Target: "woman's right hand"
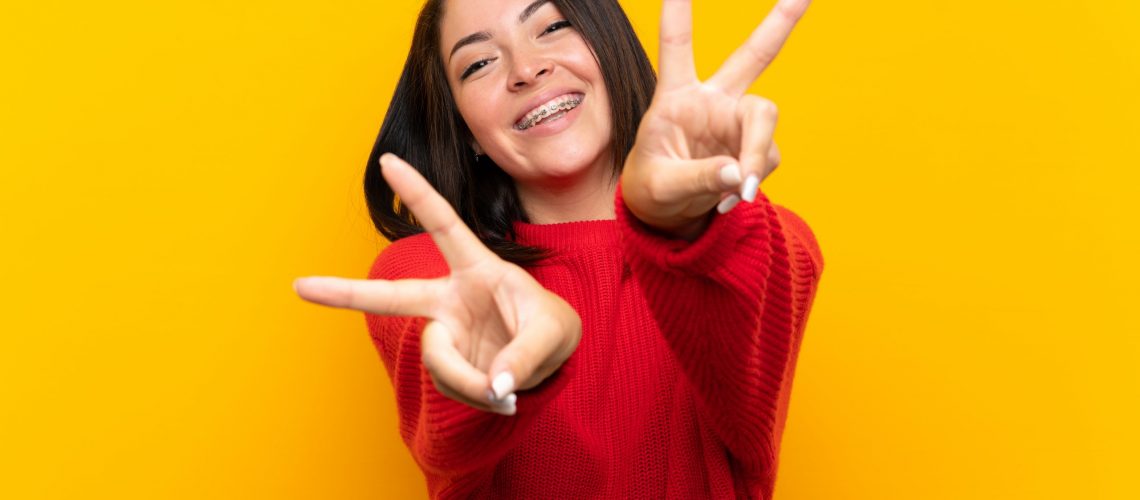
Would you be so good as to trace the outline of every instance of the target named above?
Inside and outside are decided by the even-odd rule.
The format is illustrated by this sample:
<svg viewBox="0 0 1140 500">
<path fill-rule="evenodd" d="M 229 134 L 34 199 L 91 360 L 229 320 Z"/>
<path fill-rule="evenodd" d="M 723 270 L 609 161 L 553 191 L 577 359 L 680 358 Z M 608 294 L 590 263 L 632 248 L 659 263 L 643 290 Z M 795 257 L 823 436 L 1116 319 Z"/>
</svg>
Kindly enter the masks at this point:
<svg viewBox="0 0 1140 500">
<path fill-rule="evenodd" d="M 295 280 L 295 289 L 302 298 L 323 305 L 353 309 L 378 315 L 423 317 L 427 319 L 421 337 L 422 360 L 438 390 L 447 397 L 484 411 L 510 415 L 515 413 L 515 391 L 533 388 L 555 372 L 572 354 L 581 339 L 581 319 L 567 302 L 544 287 L 523 269 L 496 256 L 470 231 L 450 206 L 413 167 L 391 153 L 379 158 L 384 178 L 433 239 L 450 267 L 450 276 L 435 279 L 359 280 L 328 277 L 311 277 Z"/>
</svg>

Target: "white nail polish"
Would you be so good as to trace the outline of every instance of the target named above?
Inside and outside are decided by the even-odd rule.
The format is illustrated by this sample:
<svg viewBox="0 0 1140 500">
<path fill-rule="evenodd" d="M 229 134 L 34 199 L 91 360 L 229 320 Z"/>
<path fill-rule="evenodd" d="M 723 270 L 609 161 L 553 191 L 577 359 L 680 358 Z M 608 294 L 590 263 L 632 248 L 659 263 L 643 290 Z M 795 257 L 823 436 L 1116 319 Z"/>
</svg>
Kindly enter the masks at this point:
<svg viewBox="0 0 1140 500">
<path fill-rule="evenodd" d="M 513 377 L 510 372 L 502 372 L 493 379 L 492 384 L 492 388 L 497 399 L 501 400 L 513 391 L 515 382 Z"/>
<path fill-rule="evenodd" d="M 727 213 L 741 201 L 741 198 L 735 194 L 729 196 L 724 199 L 717 205 L 717 209 L 718 213 L 723 214 Z"/>
<path fill-rule="evenodd" d="M 744 182 L 741 197 L 744 201 L 753 202 L 757 194 L 759 185 L 759 179 L 755 174 L 751 174 Z"/>
<path fill-rule="evenodd" d="M 504 398 L 504 400 L 494 405 L 495 412 L 505 415 L 514 415 L 517 411 L 517 397 L 513 392 Z"/>
<path fill-rule="evenodd" d="M 729 164 L 722 167 L 720 171 L 720 178 L 723 184 L 727 187 L 734 187 L 738 185 L 742 182 L 742 176 L 740 168 L 737 164 Z"/>
</svg>

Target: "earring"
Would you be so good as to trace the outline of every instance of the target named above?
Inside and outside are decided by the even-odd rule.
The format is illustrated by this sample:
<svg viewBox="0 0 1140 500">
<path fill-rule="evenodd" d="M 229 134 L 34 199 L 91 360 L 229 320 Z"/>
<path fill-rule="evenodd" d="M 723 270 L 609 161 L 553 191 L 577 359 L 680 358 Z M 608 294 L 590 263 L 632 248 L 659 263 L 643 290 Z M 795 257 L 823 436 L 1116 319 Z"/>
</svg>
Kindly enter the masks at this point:
<svg viewBox="0 0 1140 500">
<path fill-rule="evenodd" d="M 474 159 L 475 163 L 479 163 L 481 159 L 482 155 L 476 152 L 474 156 Z"/>
</svg>

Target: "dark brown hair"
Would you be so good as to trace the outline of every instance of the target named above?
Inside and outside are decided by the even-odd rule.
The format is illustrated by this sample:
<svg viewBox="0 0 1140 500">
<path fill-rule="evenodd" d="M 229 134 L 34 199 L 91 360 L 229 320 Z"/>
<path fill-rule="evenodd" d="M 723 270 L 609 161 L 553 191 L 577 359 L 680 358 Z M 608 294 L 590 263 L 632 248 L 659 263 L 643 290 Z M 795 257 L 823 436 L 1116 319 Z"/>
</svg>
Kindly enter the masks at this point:
<svg viewBox="0 0 1140 500">
<path fill-rule="evenodd" d="M 374 225 L 383 236 L 392 241 L 425 231 L 383 178 L 378 160 L 386 152 L 394 153 L 413 165 L 451 205 L 484 244 L 503 259 L 519 264 L 533 263 L 545 257 L 544 249 L 514 243 L 513 221 L 529 222 L 520 203 L 513 179 L 484 155 L 477 162 L 470 144 L 471 133 L 459 113 L 448 84 L 441 50 L 440 27 L 445 0 L 428 0 L 420 12 L 408 57 L 379 134 L 369 157 L 364 176 L 364 192 Z M 595 53 L 610 98 L 612 125 L 611 155 L 614 160 L 614 179 L 619 176 L 626 156 L 633 144 L 641 118 L 648 107 L 657 82 L 649 61 L 626 15 L 616 0 L 550 0 Z"/>
</svg>

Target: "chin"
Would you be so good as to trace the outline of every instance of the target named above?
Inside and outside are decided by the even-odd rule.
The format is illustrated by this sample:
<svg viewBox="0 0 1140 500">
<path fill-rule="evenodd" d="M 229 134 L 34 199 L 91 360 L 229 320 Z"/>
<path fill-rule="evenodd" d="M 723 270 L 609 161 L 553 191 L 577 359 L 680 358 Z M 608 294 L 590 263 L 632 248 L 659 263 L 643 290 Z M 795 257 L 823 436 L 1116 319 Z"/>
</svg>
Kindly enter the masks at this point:
<svg viewBox="0 0 1140 500">
<path fill-rule="evenodd" d="M 564 179 L 578 177 L 586 173 L 593 167 L 605 152 L 603 147 L 591 148 L 552 148 L 527 156 L 529 168 L 527 168 L 528 176 L 534 180 L 547 179 Z"/>
<path fill-rule="evenodd" d="M 510 151 L 507 157 L 514 159 L 514 165 L 500 164 L 504 171 L 517 181 L 528 183 L 541 183 L 556 180 L 569 181 L 580 177 L 598 164 L 600 160 L 608 156 L 612 140 L 607 116 L 596 116 L 588 114 L 575 121 L 569 128 L 550 135 L 534 137 L 521 137 L 513 134 L 503 145 L 503 150 Z"/>
</svg>

